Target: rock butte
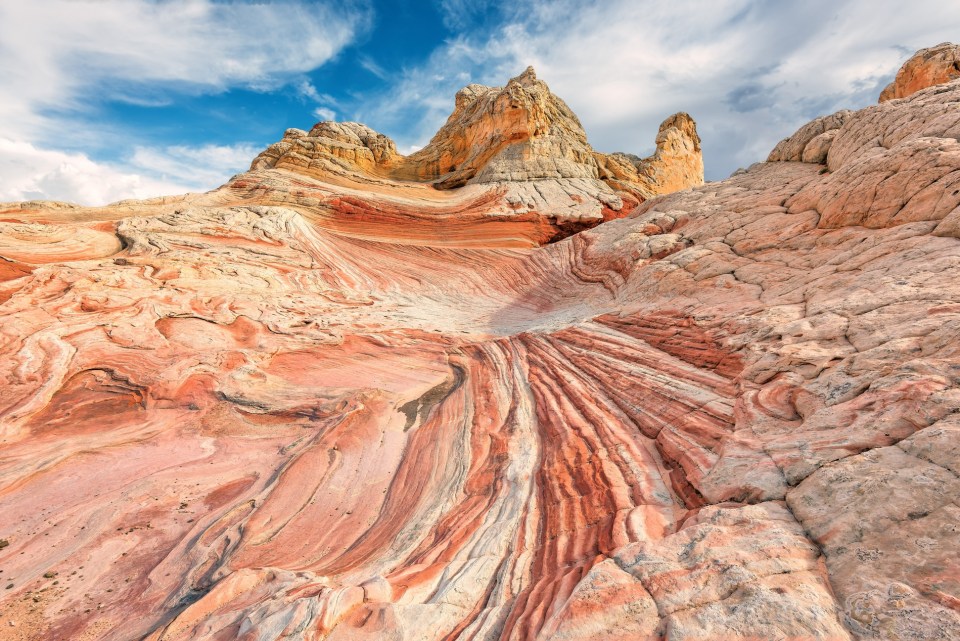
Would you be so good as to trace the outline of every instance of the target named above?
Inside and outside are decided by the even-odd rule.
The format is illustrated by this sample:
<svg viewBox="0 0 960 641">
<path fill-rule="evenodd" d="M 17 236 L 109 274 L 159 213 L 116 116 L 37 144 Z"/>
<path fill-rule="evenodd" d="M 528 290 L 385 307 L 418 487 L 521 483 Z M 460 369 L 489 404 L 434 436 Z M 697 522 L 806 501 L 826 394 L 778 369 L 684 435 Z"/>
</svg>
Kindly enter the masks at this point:
<svg viewBox="0 0 960 641">
<path fill-rule="evenodd" d="M 471 85 L 457 94 L 455 112 L 425 149 L 403 158 L 385 136 L 355 123 L 320 123 L 309 132 L 290 130 L 243 174 L 211 193 L 85 208 L 53 203 L 6 204 L 0 213 L 0 418 L 0 591 L 0 639 L 311 640 L 959 639 L 960 623 L 960 82 L 923 69 L 948 59 L 942 48 L 909 61 L 883 104 L 817 119 L 777 146 L 768 161 L 706 186 L 694 122 L 683 113 L 666 119 L 651 158 L 594 153 L 573 113 L 529 70 L 500 89 Z"/>
</svg>

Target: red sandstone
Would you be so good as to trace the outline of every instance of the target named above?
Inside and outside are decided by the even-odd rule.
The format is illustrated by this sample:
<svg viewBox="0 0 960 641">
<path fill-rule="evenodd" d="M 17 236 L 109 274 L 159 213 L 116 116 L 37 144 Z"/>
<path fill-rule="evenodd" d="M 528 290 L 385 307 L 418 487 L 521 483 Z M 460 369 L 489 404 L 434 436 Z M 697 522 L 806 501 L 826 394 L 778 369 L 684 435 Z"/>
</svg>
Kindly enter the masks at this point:
<svg viewBox="0 0 960 641">
<path fill-rule="evenodd" d="M 529 71 L 504 89 L 466 88 L 448 125 L 414 161 L 397 156 L 389 139 L 356 125 L 293 133 L 259 157 L 252 170 L 209 194 L 84 209 L 38 203 L 4 207 L 0 227 L 0 535 L 0 639 L 215 640 L 332 639 L 960 639 L 960 445 L 960 80 L 917 90 L 908 97 L 818 120 L 777 146 L 769 160 L 725 181 L 700 186 L 648 180 L 663 162 L 695 185 L 700 143 L 686 115 L 667 119 L 662 153 L 644 161 L 593 155 L 572 116 Z M 486 108 L 509 99 L 524 105 L 530 120 L 510 120 L 512 141 L 497 139 L 499 116 Z M 487 154 L 464 155 L 461 137 L 491 141 Z M 532 166 L 514 162 L 530 149 L 546 150 Z M 524 123 L 561 123 L 549 135 Z"/>
</svg>

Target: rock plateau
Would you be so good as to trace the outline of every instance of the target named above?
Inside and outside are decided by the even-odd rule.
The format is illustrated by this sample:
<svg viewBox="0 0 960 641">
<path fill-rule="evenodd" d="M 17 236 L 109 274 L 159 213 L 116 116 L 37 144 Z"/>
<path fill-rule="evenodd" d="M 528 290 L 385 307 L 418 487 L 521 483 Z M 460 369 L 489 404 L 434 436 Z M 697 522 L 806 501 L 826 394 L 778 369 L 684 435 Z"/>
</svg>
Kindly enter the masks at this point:
<svg viewBox="0 0 960 641">
<path fill-rule="evenodd" d="M 471 85 L 458 92 L 453 114 L 425 149 L 402 157 L 390 139 L 357 123 L 320 123 L 308 131 L 292 129 L 255 159 L 250 169 L 213 192 L 87 208 L 44 202 L 5 204 L 0 217 L 0 640 L 347 640 L 960 639 L 960 82 L 949 69 L 958 49 L 942 46 L 908 61 L 881 105 L 821 117 L 778 145 L 769 158 L 721 182 L 704 184 L 699 136 L 686 113 L 666 118 L 650 158 L 594 152 L 573 112 L 529 69 L 500 89 Z"/>
</svg>

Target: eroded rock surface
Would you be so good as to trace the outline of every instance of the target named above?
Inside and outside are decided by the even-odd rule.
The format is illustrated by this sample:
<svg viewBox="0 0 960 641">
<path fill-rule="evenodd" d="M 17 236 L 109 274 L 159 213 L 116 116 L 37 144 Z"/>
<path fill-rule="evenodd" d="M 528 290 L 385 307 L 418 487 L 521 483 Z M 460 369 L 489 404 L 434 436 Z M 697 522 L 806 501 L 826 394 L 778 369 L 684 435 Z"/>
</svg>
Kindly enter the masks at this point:
<svg viewBox="0 0 960 641">
<path fill-rule="evenodd" d="M 960 80 L 927 88 L 903 99 L 818 120 L 778 146 L 775 157 L 721 182 L 645 200 L 637 177 L 676 187 L 669 172 L 695 177 L 697 165 L 670 162 L 700 152 L 692 122 L 683 114 L 667 119 L 652 161 L 592 153 L 574 117 L 528 72 L 501 89 L 472 86 L 460 93 L 452 119 L 413 165 L 377 132 L 347 122 L 291 131 L 246 173 L 208 194 L 83 209 L 35 203 L 4 207 L 0 248 L 0 589 L 0 639 L 214 640 L 637 639 L 960 639 L 960 421 Z M 556 128 L 530 132 L 542 108 Z M 490 145 L 485 160 L 464 140 Z"/>
<path fill-rule="evenodd" d="M 319 123 L 309 132 L 293 129 L 254 160 L 251 170 L 284 169 L 341 186 L 355 186 L 364 190 L 395 190 L 431 186 L 430 190 L 420 189 L 423 198 L 442 198 L 435 190 L 457 190 L 458 218 L 473 211 L 485 218 L 497 217 L 507 221 L 534 220 L 558 237 L 628 214 L 638 203 L 655 196 L 704 184 L 701 144 L 693 118 L 680 112 L 666 119 L 658 131 L 656 152 L 646 160 L 624 153 L 606 155 L 593 150 L 576 115 L 529 69 L 500 88 L 471 84 L 457 93 L 453 113 L 427 146 L 407 157 L 398 154 L 392 140 L 358 123 Z M 467 195 L 485 194 L 480 203 L 464 202 Z"/>
<path fill-rule="evenodd" d="M 960 46 L 948 42 L 916 52 L 902 67 L 893 82 L 888 85 L 880 95 L 879 102 L 906 97 L 921 89 L 960 78 Z"/>
</svg>

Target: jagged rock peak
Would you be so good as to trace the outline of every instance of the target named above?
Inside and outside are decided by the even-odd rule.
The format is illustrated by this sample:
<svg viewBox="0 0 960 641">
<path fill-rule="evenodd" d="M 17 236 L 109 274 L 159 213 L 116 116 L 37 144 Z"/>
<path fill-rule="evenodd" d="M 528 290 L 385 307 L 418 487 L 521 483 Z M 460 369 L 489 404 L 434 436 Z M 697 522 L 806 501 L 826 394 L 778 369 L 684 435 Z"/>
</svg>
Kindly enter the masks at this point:
<svg viewBox="0 0 960 641">
<path fill-rule="evenodd" d="M 701 140 L 698 134 L 695 121 L 687 112 L 679 112 L 669 117 L 660 125 L 656 141 L 659 146 L 668 139 L 671 129 L 676 129 L 680 135 L 691 142 L 695 151 L 701 151 L 700 145 Z"/>
<path fill-rule="evenodd" d="M 455 109 L 443 126 L 424 149 L 411 156 L 410 178 L 434 180 L 439 188 L 455 188 L 472 181 L 484 183 L 551 178 L 597 178 L 597 172 L 583 127 L 573 111 L 540 80 L 531 66 L 501 87 L 472 85 L 458 93 Z"/>
<path fill-rule="evenodd" d="M 537 81 L 537 76 L 534 67 L 531 65 L 526 68 L 523 73 L 522 73 L 514 79 L 522 84 L 529 84 Z"/>
<path fill-rule="evenodd" d="M 660 195 L 703 184 L 704 171 L 699 137 L 694 119 L 684 112 L 679 112 L 668 117 L 660 126 L 656 140 L 656 150 L 650 157 L 642 159 L 634 155 L 621 152 L 610 154 L 594 154 L 600 169 L 600 178 L 617 191 L 626 192 L 641 201 Z"/>
<path fill-rule="evenodd" d="M 283 140 L 271 146 L 256 158 L 250 169 L 281 168 L 319 176 L 339 174 L 364 181 L 386 179 L 429 183 L 439 189 L 453 189 L 468 184 L 516 183 L 549 180 L 593 181 L 587 192 L 617 191 L 641 201 L 655 195 L 703 184 L 703 174 L 700 141 L 693 118 L 682 112 L 665 120 L 658 133 L 656 154 L 645 160 L 619 153 L 614 160 L 594 151 L 577 116 L 562 99 L 555 95 L 531 66 L 502 86 L 468 85 L 456 93 L 453 112 L 425 148 L 407 157 L 397 154 L 394 141 L 359 123 L 318 123 L 309 133 L 289 129 Z"/>
<path fill-rule="evenodd" d="M 949 42 L 944 42 L 933 47 L 921 49 L 905 62 L 898 72 L 895 79 L 884 89 L 879 98 L 880 103 L 909 96 L 922 89 L 960 78 L 960 46 Z"/>
</svg>

